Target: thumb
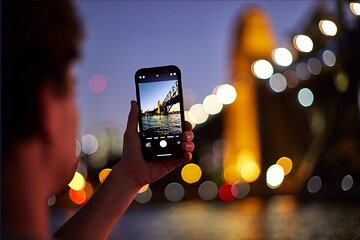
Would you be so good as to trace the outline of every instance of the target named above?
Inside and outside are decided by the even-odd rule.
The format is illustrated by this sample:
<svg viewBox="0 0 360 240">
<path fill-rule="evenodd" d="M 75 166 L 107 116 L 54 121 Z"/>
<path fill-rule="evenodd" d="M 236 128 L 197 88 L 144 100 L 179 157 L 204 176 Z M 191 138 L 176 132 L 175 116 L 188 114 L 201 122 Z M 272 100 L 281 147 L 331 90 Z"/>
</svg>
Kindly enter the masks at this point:
<svg viewBox="0 0 360 240">
<path fill-rule="evenodd" d="M 131 107 L 130 112 L 128 118 L 127 126 L 127 130 L 133 131 L 137 131 L 138 121 L 139 109 L 136 101 L 132 100 L 131 103 Z"/>
</svg>

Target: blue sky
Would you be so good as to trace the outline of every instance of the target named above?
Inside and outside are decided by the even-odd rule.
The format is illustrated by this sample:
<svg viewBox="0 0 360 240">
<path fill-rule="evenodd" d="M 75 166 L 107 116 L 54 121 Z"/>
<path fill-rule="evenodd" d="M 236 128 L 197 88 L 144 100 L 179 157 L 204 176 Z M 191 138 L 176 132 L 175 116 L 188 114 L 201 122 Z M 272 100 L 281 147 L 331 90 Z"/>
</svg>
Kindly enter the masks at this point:
<svg viewBox="0 0 360 240">
<path fill-rule="evenodd" d="M 141 83 L 140 82 L 139 87 L 141 102 L 141 108 L 143 111 L 152 110 L 157 107 L 158 99 L 162 103 L 165 98 L 172 87 L 176 81 L 175 80 L 171 80 L 169 81 L 154 82 L 148 83 Z"/>
<path fill-rule="evenodd" d="M 242 11 L 246 6 L 254 4 L 263 8 L 268 14 L 272 21 L 273 30 L 277 38 L 279 47 L 285 44 L 291 34 L 301 31 L 302 26 L 306 25 L 314 5 L 315 1 L 77 1 L 76 4 L 84 24 L 86 35 L 82 48 L 83 56 L 76 66 L 76 75 L 79 82 L 77 92 L 81 120 L 80 125 L 79 136 L 85 134 L 100 126 L 105 122 L 110 122 L 123 132 L 125 127 L 130 106 L 130 101 L 135 98 L 135 88 L 134 75 L 138 68 L 166 65 L 177 65 L 182 72 L 184 95 L 192 95 L 193 103 L 201 103 L 206 96 L 211 93 L 215 86 L 229 81 L 230 60 L 234 25 Z M 88 91 L 88 80 L 95 74 L 103 75 L 107 80 L 107 88 L 102 94 L 94 94 Z"/>
</svg>

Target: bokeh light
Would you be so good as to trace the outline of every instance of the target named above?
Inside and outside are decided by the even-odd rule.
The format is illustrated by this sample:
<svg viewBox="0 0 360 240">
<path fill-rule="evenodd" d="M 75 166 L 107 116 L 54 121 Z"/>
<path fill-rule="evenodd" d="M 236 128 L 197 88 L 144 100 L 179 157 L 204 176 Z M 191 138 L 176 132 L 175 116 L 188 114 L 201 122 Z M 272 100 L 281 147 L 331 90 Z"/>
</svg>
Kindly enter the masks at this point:
<svg viewBox="0 0 360 240">
<path fill-rule="evenodd" d="M 219 196 L 223 201 L 227 202 L 231 201 L 235 199 L 235 197 L 232 192 L 232 184 L 231 184 L 226 183 L 222 185 L 219 190 Z"/>
<path fill-rule="evenodd" d="M 272 58 L 276 64 L 277 64 L 281 66 L 287 66 L 291 65 L 292 61 L 293 61 L 293 57 L 291 53 L 288 49 L 284 48 L 277 48 L 273 50 L 272 54 Z"/>
<path fill-rule="evenodd" d="M 336 58 L 335 54 L 331 51 L 329 50 L 325 50 L 322 55 L 322 59 L 325 64 L 326 65 L 330 67 L 334 66 L 336 62 Z"/>
<path fill-rule="evenodd" d="M 48 206 L 54 206 L 56 202 L 56 196 L 54 195 L 48 199 Z"/>
<path fill-rule="evenodd" d="M 314 176 L 312 177 L 308 180 L 307 187 L 308 191 L 313 194 L 314 193 L 318 192 L 321 189 L 322 185 L 322 181 L 320 177 L 318 176 Z"/>
<path fill-rule="evenodd" d="M 360 3 L 356 2 L 352 2 L 349 4 L 351 12 L 356 16 L 360 16 Z"/>
<path fill-rule="evenodd" d="M 105 77 L 99 74 L 96 74 L 91 77 L 88 83 L 88 85 L 90 92 L 97 94 L 99 94 L 103 92 L 106 88 L 107 84 L 107 81 Z"/>
<path fill-rule="evenodd" d="M 192 115 L 189 115 L 193 120 L 196 124 L 200 124 L 205 122 L 208 118 L 209 115 L 205 110 L 202 104 L 196 104 L 192 106 L 189 111 Z"/>
<path fill-rule="evenodd" d="M 292 160 L 290 158 L 286 157 L 282 157 L 277 160 L 276 164 L 281 166 L 283 168 L 284 174 L 284 175 L 288 175 L 292 169 L 293 163 L 292 165 Z"/>
<path fill-rule="evenodd" d="M 238 181 L 241 180 L 240 172 L 239 171 L 237 166 L 235 165 L 231 165 L 227 167 L 226 167 L 223 172 L 223 177 L 225 182 L 228 183 L 233 183 Z"/>
<path fill-rule="evenodd" d="M 102 184 L 108 176 L 112 170 L 113 169 L 108 168 L 104 168 L 106 169 L 101 170 L 99 174 L 99 180 Z"/>
<path fill-rule="evenodd" d="M 71 181 L 68 185 L 70 188 L 76 191 L 81 190 L 85 187 L 85 180 L 84 176 L 80 173 L 76 171 L 74 175 L 72 180 Z"/>
<path fill-rule="evenodd" d="M 295 88 L 298 84 L 299 82 L 297 74 L 294 70 L 290 69 L 288 70 L 286 70 L 283 75 L 286 79 L 288 89 L 289 88 Z"/>
<path fill-rule="evenodd" d="M 311 106 L 314 100 L 314 96 L 311 90 L 307 88 L 302 88 L 298 93 L 298 100 L 301 105 L 305 107 L 307 107 Z"/>
<path fill-rule="evenodd" d="M 198 163 L 201 168 L 203 173 L 209 175 L 219 171 L 222 163 L 220 159 L 216 158 L 213 154 L 209 154 L 209 153 L 201 156 Z"/>
<path fill-rule="evenodd" d="M 297 76 L 302 80 L 307 80 L 311 77 L 311 73 L 309 72 L 308 65 L 306 63 L 302 62 L 298 64 L 295 69 Z"/>
<path fill-rule="evenodd" d="M 337 32 L 337 27 L 335 23 L 329 20 L 321 20 L 319 23 L 319 28 L 321 32 L 325 35 L 330 36 L 335 36 Z"/>
<path fill-rule="evenodd" d="M 263 59 L 255 61 L 252 65 L 252 71 L 255 76 L 260 79 L 267 79 L 271 77 L 273 73 L 274 72 L 273 67 L 269 61 Z"/>
<path fill-rule="evenodd" d="M 340 71 L 336 75 L 334 81 L 335 86 L 338 92 L 342 93 L 346 91 L 348 89 L 349 85 L 349 80 L 346 74 L 345 73 Z"/>
<path fill-rule="evenodd" d="M 195 128 L 196 124 L 196 119 L 193 113 L 188 111 L 184 111 L 184 114 L 185 120 L 191 123 L 193 129 Z"/>
<path fill-rule="evenodd" d="M 307 65 L 308 67 L 309 72 L 313 74 L 314 75 L 319 75 L 321 71 L 321 67 L 322 69 L 321 63 L 318 59 L 314 58 L 310 58 L 308 61 Z"/>
<path fill-rule="evenodd" d="M 210 181 L 204 181 L 199 187 L 198 193 L 199 193 L 200 198 L 207 201 L 212 200 L 216 198 L 218 193 L 218 188 L 216 184 L 214 182 Z"/>
<path fill-rule="evenodd" d="M 84 189 L 83 189 L 86 195 L 86 198 L 87 200 L 91 198 L 94 193 L 94 189 L 92 185 L 88 182 L 86 182 Z"/>
<path fill-rule="evenodd" d="M 283 75 L 279 73 L 274 73 L 276 74 L 272 75 L 269 81 L 269 85 L 272 90 L 277 93 L 281 92 L 285 90 L 287 86 L 287 82 L 286 79 Z"/>
<path fill-rule="evenodd" d="M 204 99 L 203 104 L 204 109 L 208 114 L 213 115 L 217 114 L 218 113 L 222 110 L 223 106 L 219 99 L 216 95 L 211 94 Z"/>
<path fill-rule="evenodd" d="M 150 188 L 147 188 L 146 191 L 142 192 L 143 193 L 138 193 L 135 198 L 135 201 L 142 204 L 146 203 L 150 201 L 152 197 L 152 192 Z"/>
<path fill-rule="evenodd" d="M 181 176 L 184 181 L 190 184 L 197 182 L 201 178 L 202 172 L 200 168 L 197 164 L 191 163 L 189 163 L 184 166 L 181 171 Z"/>
<path fill-rule="evenodd" d="M 284 179 L 284 171 L 282 167 L 280 165 L 274 164 L 269 167 L 266 173 L 266 182 L 269 187 L 273 189 L 278 188 L 282 183 Z"/>
<path fill-rule="evenodd" d="M 253 182 L 257 180 L 260 175 L 261 169 L 260 171 L 260 166 L 254 161 L 239 161 L 240 165 L 237 166 L 240 171 L 241 177 L 245 182 Z"/>
<path fill-rule="evenodd" d="M 82 150 L 84 153 L 89 155 L 95 153 L 98 147 L 98 142 L 95 136 L 90 134 L 86 134 L 88 135 L 84 135 L 81 139 Z"/>
<path fill-rule="evenodd" d="M 348 191 L 353 187 L 354 181 L 351 175 L 347 175 L 342 179 L 341 186 L 342 190 L 344 191 Z"/>
<path fill-rule="evenodd" d="M 310 37 L 309 37 L 305 35 L 296 35 L 293 39 L 293 43 L 296 49 L 299 51 L 307 53 L 311 52 L 313 48 L 313 42 Z"/>
<path fill-rule="evenodd" d="M 149 184 L 147 184 L 142 187 L 140 189 L 138 192 L 138 193 L 142 193 L 146 191 L 149 187 Z"/>
<path fill-rule="evenodd" d="M 250 192 L 250 184 L 246 182 L 242 181 L 240 181 L 232 185 L 232 193 L 237 199 L 241 199 L 246 197 Z"/>
<path fill-rule="evenodd" d="M 176 202 L 182 200 L 185 194 L 185 192 L 184 188 L 181 184 L 174 182 L 170 183 L 165 187 L 164 193 L 166 198 L 166 199 L 172 202 Z"/>
<path fill-rule="evenodd" d="M 237 94 L 236 90 L 232 85 L 228 84 L 224 84 L 220 86 L 219 86 L 216 92 L 216 95 L 221 103 L 225 105 L 230 104 L 234 102 L 237 96 Z"/>
<path fill-rule="evenodd" d="M 70 189 L 69 192 L 69 196 L 72 201 L 77 204 L 80 205 L 84 203 L 85 203 L 86 199 L 86 194 L 84 190 L 81 190 L 77 191 L 73 189 Z"/>
<path fill-rule="evenodd" d="M 225 147 L 229 144 L 227 140 L 222 138 L 216 140 L 212 146 L 212 151 L 215 157 L 219 159 L 222 159 L 223 157 Z"/>
</svg>

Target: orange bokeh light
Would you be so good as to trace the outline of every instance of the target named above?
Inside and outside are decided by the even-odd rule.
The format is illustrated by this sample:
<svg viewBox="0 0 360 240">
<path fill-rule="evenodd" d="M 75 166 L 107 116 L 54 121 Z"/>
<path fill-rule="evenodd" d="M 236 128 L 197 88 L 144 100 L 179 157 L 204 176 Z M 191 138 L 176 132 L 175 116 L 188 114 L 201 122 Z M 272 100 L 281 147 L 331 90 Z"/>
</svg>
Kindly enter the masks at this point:
<svg viewBox="0 0 360 240">
<path fill-rule="evenodd" d="M 77 204 L 80 205 L 84 203 L 85 203 L 86 199 L 86 194 L 84 190 L 74 191 L 76 190 L 70 189 L 69 192 L 69 196 L 72 201 Z"/>
</svg>

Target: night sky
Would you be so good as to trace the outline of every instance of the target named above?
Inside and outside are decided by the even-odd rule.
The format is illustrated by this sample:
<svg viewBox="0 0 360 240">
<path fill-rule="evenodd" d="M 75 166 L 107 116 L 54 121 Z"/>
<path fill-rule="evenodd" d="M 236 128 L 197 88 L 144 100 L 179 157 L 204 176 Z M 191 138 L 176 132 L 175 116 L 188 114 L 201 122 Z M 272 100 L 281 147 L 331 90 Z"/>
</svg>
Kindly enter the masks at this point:
<svg viewBox="0 0 360 240">
<path fill-rule="evenodd" d="M 109 122 L 118 128 L 120 133 L 124 131 L 130 106 L 130 100 L 135 99 L 135 91 L 134 74 L 139 68 L 166 65 L 177 65 L 182 71 L 184 94 L 185 98 L 193 98 L 190 104 L 201 103 L 206 96 L 210 94 L 216 85 L 228 82 L 229 77 L 231 44 L 233 35 L 234 25 L 245 7 L 254 4 L 263 8 L 268 14 L 272 21 L 273 29 L 277 38 L 278 46 L 285 46 L 291 34 L 301 32 L 303 26 L 307 24 L 306 16 L 314 9 L 315 1 L 163 1 L 77 1 L 76 5 L 80 13 L 85 29 L 86 37 L 83 43 L 83 55 L 75 68 L 78 81 L 77 93 L 81 119 L 80 125 L 79 136 L 90 133 L 105 122 Z M 104 76 L 107 82 L 106 88 L 101 94 L 95 94 L 90 91 L 88 85 L 89 79 L 96 74 Z"/>
</svg>

